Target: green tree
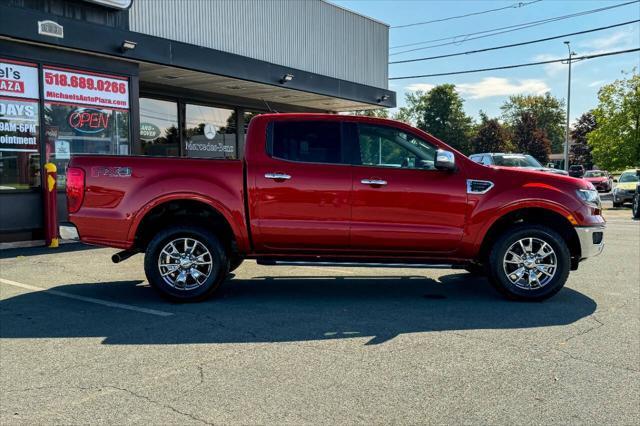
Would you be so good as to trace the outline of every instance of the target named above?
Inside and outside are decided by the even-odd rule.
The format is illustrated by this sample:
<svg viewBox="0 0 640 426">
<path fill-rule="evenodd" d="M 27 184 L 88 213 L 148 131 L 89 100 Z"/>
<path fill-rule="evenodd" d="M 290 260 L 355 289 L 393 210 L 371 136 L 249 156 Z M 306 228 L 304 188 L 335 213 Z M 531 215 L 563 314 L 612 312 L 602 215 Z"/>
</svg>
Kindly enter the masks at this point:
<svg viewBox="0 0 640 426">
<path fill-rule="evenodd" d="M 541 129 L 538 125 L 535 115 L 532 112 L 522 111 L 515 121 L 513 131 L 513 141 L 519 151 L 531 155 L 543 164 L 545 164 L 549 161 L 550 149 L 550 142 L 544 129 Z"/>
<path fill-rule="evenodd" d="M 598 127 L 587 135 L 588 144 L 591 148 L 594 162 L 601 168 L 611 170 L 622 169 L 627 167 L 640 165 L 640 75 L 634 72 L 630 77 L 621 79 L 602 87 L 598 94 L 599 103 L 593 112 Z"/>
<path fill-rule="evenodd" d="M 350 114 L 354 115 L 371 117 L 384 118 L 388 118 L 389 114 L 387 109 L 381 108 L 383 109 L 376 109 L 360 110 L 352 111 Z"/>
<path fill-rule="evenodd" d="M 501 108 L 504 122 L 513 127 L 520 118 L 522 112 L 527 112 L 532 114 L 536 121 L 538 128 L 544 130 L 551 143 L 552 152 L 558 153 L 563 151 L 565 135 L 565 122 L 566 118 L 564 101 L 553 96 L 549 92 L 544 95 L 518 95 L 510 96 Z"/>
<path fill-rule="evenodd" d="M 475 136 L 471 140 L 471 153 L 492 152 L 508 152 L 512 150 L 512 147 L 507 129 L 504 128 L 496 118 L 490 119 L 488 117 L 485 113 L 480 112 L 481 122 L 477 127 Z"/>
<path fill-rule="evenodd" d="M 401 108 L 398 115 L 402 121 L 413 122 L 419 128 L 429 133 L 455 148 L 465 153 L 469 153 L 469 144 L 472 122 L 471 118 L 466 115 L 463 109 L 463 100 L 455 90 L 455 86 L 451 84 L 443 84 L 435 87 L 426 93 L 419 91 L 406 94 L 406 107 Z"/>
<path fill-rule="evenodd" d="M 571 132 L 571 136 L 574 143 L 570 148 L 570 163 L 572 164 L 585 165 L 590 168 L 593 164 L 591 150 L 587 143 L 587 135 L 597 127 L 595 116 L 590 110 L 579 117 Z"/>
</svg>

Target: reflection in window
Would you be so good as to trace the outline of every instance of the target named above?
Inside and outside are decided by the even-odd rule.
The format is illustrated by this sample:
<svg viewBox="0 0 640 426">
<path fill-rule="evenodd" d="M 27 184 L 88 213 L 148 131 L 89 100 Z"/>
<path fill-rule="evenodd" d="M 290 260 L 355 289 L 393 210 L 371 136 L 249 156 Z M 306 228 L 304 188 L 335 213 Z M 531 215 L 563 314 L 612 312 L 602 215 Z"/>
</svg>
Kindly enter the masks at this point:
<svg viewBox="0 0 640 426">
<path fill-rule="evenodd" d="M 186 156 L 194 158 L 222 158 L 233 159 L 237 158 L 236 147 L 236 114 L 234 110 L 197 105 L 187 104 L 185 117 L 186 125 Z"/>
<path fill-rule="evenodd" d="M 40 180 L 38 123 L 39 119 L 38 112 L 38 102 L 30 101 L 20 101 L 8 98 L 0 98 L 0 191 L 22 189 L 27 189 L 40 186 Z"/>
<path fill-rule="evenodd" d="M 434 169 L 436 148 L 424 141 L 402 131 L 390 127 L 367 125 L 359 125 L 359 136 L 361 164 L 366 165 L 386 167 L 427 169 Z"/>
<path fill-rule="evenodd" d="M 143 155 L 158 156 L 180 156 L 180 139 L 178 123 L 178 110 L 175 102 L 144 98 L 140 98 L 140 128 L 141 150 Z"/>
<path fill-rule="evenodd" d="M 45 120 L 45 137 L 46 161 L 54 162 L 57 166 L 58 188 L 65 187 L 66 179 L 65 170 L 72 154 L 88 154 L 125 155 L 129 154 L 129 112 L 124 110 L 49 102 L 44 104 Z"/>
<path fill-rule="evenodd" d="M 259 112 L 246 111 L 243 113 L 244 127 L 243 132 L 239 142 L 238 153 L 239 157 L 242 157 L 244 155 L 244 151 L 246 139 L 247 131 L 251 120 L 256 116 L 260 114 Z"/>
</svg>

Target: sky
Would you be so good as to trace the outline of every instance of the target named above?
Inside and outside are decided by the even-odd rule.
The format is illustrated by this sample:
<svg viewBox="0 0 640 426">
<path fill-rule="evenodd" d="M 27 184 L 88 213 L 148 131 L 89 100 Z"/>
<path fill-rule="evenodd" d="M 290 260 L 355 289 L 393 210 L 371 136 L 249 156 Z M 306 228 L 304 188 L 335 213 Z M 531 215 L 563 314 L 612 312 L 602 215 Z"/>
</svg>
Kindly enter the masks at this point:
<svg viewBox="0 0 640 426">
<path fill-rule="evenodd" d="M 457 19 L 404 28 L 389 28 L 390 61 L 448 54 L 532 40 L 586 30 L 640 19 L 640 3 L 633 4 L 595 13 L 474 40 L 458 37 L 455 44 L 396 54 L 403 50 L 425 47 L 453 41 L 448 40 L 400 48 L 395 46 L 461 35 L 591 10 L 623 3 L 628 1 L 543 0 L 528 5 Z M 530 67 L 459 75 L 389 81 L 389 89 L 396 92 L 398 107 L 405 105 L 405 93 L 417 90 L 428 90 L 436 84 L 453 83 L 465 101 L 464 105 L 466 113 L 477 119 L 481 109 L 491 117 L 500 116 L 500 107 L 509 96 L 515 94 L 543 94 L 547 92 L 564 100 L 567 96 L 568 65 L 558 63 Z M 564 40 L 570 41 L 572 49 L 578 56 L 640 47 L 640 23 L 634 23 L 606 30 L 517 47 L 435 60 L 389 65 L 389 77 L 429 74 L 540 61 L 568 57 L 568 52 Z M 442 1 L 436 0 L 332 0 L 338 5 L 394 26 L 439 19 L 525 3 L 532 0 L 487 1 L 483 0 Z M 572 122 L 583 113 L 596 106 L 598 90 L 604 85 L 623 77 L 622 71 L 640 70 L 640 52 L 591 59 L 572 63 L 571 118 Z"/>
</svg>

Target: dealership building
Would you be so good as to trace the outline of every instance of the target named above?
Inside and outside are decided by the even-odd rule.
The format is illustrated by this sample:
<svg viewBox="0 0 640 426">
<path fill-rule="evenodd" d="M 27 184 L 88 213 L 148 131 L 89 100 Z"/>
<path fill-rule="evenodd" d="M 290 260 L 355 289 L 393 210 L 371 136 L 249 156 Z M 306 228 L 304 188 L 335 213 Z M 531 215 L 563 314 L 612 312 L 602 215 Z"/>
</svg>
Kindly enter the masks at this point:
<svg viewBox="0 0 640 426">
<path fill-rule="evenodd" d="M 242 153 L 246 126 L 253 115 L 266 112 L 339 112 L 395 106 L 395 93 L 388 90 L 388 25 L 321 0 L 4 0 L 0 5 L 0 243 L 43 239 L 43 164 L 53 162 L 58 168 L 58 218 L 66 220 L 65 169 L 72 154 L 136 155 L 239 159 Z"/>
</svg>

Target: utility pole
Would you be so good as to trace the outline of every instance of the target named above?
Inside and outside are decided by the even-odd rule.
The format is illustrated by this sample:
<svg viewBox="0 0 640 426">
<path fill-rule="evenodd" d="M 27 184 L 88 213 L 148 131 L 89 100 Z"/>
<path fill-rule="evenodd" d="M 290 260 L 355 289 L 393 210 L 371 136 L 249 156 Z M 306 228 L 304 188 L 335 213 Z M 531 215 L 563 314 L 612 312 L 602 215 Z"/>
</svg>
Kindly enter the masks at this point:
<svg viewBox="0 0 640 426">
<path fill-rule="evenodd" d="M 570 109 L 571 83 L 571 72 L 572 56 L 577 54 L 571 50 L 570 43 L 568 40 L 563 43 L 567 46 L 569 52 L 568 67 L 568 82 L 567 101 L 566 124 L 565 133 L 564 156 L 564 168 L 567 172 L 569 169 L 569 145 Z"/>
</svg>

